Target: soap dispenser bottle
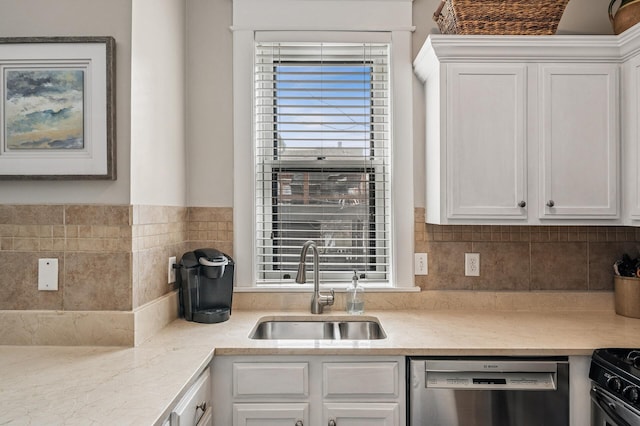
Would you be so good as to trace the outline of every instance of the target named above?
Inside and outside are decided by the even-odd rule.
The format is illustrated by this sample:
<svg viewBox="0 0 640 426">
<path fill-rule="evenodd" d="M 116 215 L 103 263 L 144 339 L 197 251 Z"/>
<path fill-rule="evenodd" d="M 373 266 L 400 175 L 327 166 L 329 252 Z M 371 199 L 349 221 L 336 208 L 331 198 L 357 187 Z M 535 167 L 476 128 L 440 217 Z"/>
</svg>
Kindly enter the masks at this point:
<svg viewBox="0 0 640 426">
<path fill-rule="evenodd" d="M 357 271 L 353 270 L 354 274 L 352 279 L 352 283 L 351 287 L 347 289 L 346 311 L 350 314 L 360 315 L 364 313 L 364 288 L 358 284 L 358 278 Z"/>
</svg>

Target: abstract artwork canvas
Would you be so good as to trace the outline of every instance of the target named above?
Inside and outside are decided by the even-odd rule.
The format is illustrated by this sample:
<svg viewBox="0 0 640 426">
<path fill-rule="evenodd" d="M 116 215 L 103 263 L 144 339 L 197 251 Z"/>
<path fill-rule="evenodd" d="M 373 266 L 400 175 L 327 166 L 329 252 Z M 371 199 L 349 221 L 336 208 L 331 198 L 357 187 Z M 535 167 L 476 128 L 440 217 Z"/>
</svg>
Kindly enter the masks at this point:
<svg viewBox="0 0 640 426">
<path fill-rule="evenodd" d="M 52 69 L 18 70 L 6 69 L 5 74 L 5 123 L 6 145 L 8 150 L 29 149 L 82 149 L 84 145 L 84 70 L 64 69 Z"/>
</svg>

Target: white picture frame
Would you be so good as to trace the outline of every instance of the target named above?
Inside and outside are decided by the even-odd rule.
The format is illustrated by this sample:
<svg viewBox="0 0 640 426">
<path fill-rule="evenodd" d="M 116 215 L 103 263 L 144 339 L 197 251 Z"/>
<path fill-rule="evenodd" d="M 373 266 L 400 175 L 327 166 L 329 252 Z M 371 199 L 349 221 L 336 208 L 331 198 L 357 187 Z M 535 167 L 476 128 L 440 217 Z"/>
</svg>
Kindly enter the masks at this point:
<svg viewBox="0 0 640 426">
<path fill-rule="evenodd" d="M 115 99 L 115 39 L 111 37 L 13 37 L 0 39 L 0 180 L 82 180 L 93 179 L 116 180 Z"/>
</svg>

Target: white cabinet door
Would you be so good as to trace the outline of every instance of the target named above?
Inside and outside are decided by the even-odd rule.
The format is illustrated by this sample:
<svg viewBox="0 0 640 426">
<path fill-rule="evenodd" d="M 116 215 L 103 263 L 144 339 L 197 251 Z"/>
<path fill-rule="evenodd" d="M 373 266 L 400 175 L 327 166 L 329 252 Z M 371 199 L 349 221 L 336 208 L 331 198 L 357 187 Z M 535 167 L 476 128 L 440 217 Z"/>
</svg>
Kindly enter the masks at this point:
<svg viewBox="0 0 640 426">
<path fill-rule="evenodd" d="M 306 403 L 238 403 L 233 405 L 233 426 L 307 426 L 310 424 L 309 419 L 309 405 Z"/>
<path fill-rule="evenodd" d="M 619 216 L 619 158 L 619 93 L 619 69 L 617 64 L 542 64 L 540 68 L 539 118 L 540 154 L 540 182 L 539 213 L 541 218 L 613 219 Z"/>
<path fill-rule="evenodd" d="M 624 142 L 623 155 L 627 171 L 624 182 L 628 187 L 625 192 L 630 218 L 634 220 L 640 220 L 640 117 L 640 55 L 629 60 L 624 66 L 624 84 L 626 96 L 624 118 L 622 122 L 623 132 L 622 138 Z"/>
<path fill-rule="evenodd" d="M 321 425 L 334 426 L 400 426 L 400 411 L 398 403 L 325 403 L 323 407 L 323 419 Z"/>
<path fill-rule="evenodd" d="M 445 143 L 446 147 L 446 177 L 447 217 L 451 219 L 466 218 L 483 219 L 525 219 L 527 215 L 526 147 L 527 133 L 527 70 L 525 64 L 448 64 L 447 68 L 446 119 Z"/>
</svg>

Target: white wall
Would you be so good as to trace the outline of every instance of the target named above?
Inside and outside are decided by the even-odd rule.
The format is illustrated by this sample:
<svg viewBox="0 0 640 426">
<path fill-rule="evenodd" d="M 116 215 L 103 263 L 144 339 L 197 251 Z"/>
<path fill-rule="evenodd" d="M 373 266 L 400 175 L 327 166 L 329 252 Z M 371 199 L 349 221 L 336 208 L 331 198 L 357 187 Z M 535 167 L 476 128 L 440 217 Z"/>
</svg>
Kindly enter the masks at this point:
<svg viewBox="0 0 640 426">
<path fill-rule="evenodd" d="M 68 203 L 90 203 L 123 204 L 129 203 L 130 137 L 130 78 L 131 0 L 0 0 L 0 37 L 63 36 L 113 36 L 116 40 L 116 117 L 117 181 L 0 181 L 0 203 L 7 204 Z"/>
<path fill-rule="evenodd" d="M 132 5 L 131 113 L 131 204 L 186 206 L 186 189 L 185 100 L 185 0 L 133 0 Z"/>
<path fill-rule="evenodd" d="M 187 181 L 188 206 L 229 207 L 233 206 L 233 114 L 232 33 L 230 29 L 232 21 L 232 0 L 187 0 L 187 100 L 187 136 L 188 140 Z M 247 173 L 251 172 L 247 165 Z"/>
</svg>

